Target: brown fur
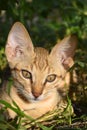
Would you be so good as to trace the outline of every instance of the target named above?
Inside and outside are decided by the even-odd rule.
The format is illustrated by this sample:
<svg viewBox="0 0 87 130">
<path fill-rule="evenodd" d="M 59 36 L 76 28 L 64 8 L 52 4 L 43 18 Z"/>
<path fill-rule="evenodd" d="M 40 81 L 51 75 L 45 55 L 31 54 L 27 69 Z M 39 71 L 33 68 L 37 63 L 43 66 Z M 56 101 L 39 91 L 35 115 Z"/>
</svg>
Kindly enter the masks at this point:
<svg viewBox="0 0 87 130">
<path fill-rule="evenodd" d="M 50 54 L 49 53 L 46 49 L 42 48 L 34 48 L 31 40 L 27 31 L 23 25 L 18 22 L 13 25 L 13 26 L 8 36 L 6 47 L 5 51 L 9 65 L 10 66 L 14 82 L 11 88 L 10 95 L 10 97 L 6 92 L 2 92 L 1 97 L 1 99 L 3 99 L 7 101 L 12 104 L 12 100 L 14 100 L 19 107 L 23 111 L 30 116 L 34 117 L 32 118 L 37 118 L 43 115 L 48 112 L 53 110 L 59 107 L 60 104 L 65 100 L 66 100 L 66 95 L 68 91 L 69 87 L 70 79 L 70 75 L 67 71 L 73 64 L 74 63 L 72 58 L 74 55 L 75 50 L 77 41 L 76 37 L 74 35 L 64 38 L 61 42 L 56 44 L 53 48 Z M 11 118 L 13 118 L 17 115 L 12 110 L 8 109 L 9 114 Z M 23 69 L 25 72 L 25 76 L 31 76 L 28 78 L 23 76 L 22 71 Z"/>
</svg>

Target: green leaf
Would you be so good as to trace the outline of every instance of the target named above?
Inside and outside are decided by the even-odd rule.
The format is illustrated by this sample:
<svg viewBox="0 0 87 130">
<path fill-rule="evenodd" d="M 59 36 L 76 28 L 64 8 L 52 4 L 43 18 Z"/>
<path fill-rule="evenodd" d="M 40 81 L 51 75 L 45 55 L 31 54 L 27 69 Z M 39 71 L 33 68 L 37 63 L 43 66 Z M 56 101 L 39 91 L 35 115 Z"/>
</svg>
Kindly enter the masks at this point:
<svg viewBox="0 0 87 130">
<path fill-rule="evenodd" d="M 85 67 L 85 63 L 80 61 L 76 61 L 75 64 L 76 64 L 83 68 Z"/>
<path fill-rule="evenodd" d="M 15 104 L 16 107 L 13 107 L 10 103 L 6 102 L 5 100 L 0 100 L 0 103 L 6 106 L 5 107 L 9 108 L 14 111 L 15 113 L 17 113 L 18 116 L 20 116 L 20 117 L 25 117 L 28 118 L 29 120 L 34 121 L 35 120 L 30 117 L 30 116 L 27 116 L 23 111 L 20 110 L 20 109 L 15 102 L 13 102 Z M 17 107 L 17 108 L 16 108 Z"/>
<path fill-rule="evenodd" d="M 54 126 L 54 125 L 50 127 L 47 127 L 39 123 L 38 122 L 39 127 L 43 129 L 41 130 L 52 130 Z"/>
</svg>

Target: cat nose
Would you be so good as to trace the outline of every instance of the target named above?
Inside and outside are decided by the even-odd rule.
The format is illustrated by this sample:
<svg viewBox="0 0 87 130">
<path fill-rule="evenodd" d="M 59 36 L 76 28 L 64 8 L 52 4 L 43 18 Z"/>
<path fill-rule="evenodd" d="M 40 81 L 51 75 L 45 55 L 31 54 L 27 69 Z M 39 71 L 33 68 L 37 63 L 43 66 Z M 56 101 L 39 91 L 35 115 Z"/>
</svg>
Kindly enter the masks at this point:
<svg viewBox="0 0 87 130">
<path fill-rule="evenodd" d="M 39 92 L 32 92 L 33 96 L 36 98 L 37 98 L 42 94 Z"/>
</svg>

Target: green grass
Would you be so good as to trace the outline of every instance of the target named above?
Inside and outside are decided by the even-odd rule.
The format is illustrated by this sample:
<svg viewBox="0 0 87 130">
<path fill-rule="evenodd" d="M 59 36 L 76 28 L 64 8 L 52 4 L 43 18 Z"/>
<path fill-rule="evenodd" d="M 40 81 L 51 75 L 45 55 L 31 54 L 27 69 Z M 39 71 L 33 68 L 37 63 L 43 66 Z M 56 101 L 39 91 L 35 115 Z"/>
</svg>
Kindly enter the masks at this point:
<svg viewBox="0 0 87 130">
<path fill-rule="evenodd" d="M 8 103 L 6 101 L 0 100 L 0 104 L 3 104 L 4 105 L 3 109 L 0 110 L 0 129 L 3 130 L 25 130 L 30 129 L 30 128 L 34 130 L 38 129 L 39 130 L 39 129 L 44 130 L 70 130 L 68 129 L 75 130 L 86 130 L 87 128 L 87 116 L 85 115 L 78 117 L 77 118 L 75 114 L 72 115 L 72 106 L 71 101 L 68 97 L 67 100 L 68 98 L 68 104 L 66 108 L 65 108 L 63 112 L 60 111 L 62 110 L 56 110 L 48 113 L 42 117 L 41 117 L 36 120 L 33 119 L 27 115 L 22 111 L 20 109 L 15 102 L 13 102 L 14 106 L 12 106 Z M 12 110 L 16 113 L 17 113 L 17 117 L 15 119 L 11 119 L 7 121 L 5 119 L 3 115 L 3 113 L 7 112 L 6 111 L 6 108 L 10 108 Z"/>
<path fill-rule="evenodd" d="M 77 71 L 78 79 L 77 83 L 71 84 L 72 93 L 70 98 L 68 102 L 68 108 L 71 108 L 71 103 L 70 99 L 79 105 L 77 108 L 82 110 L 81 114 L 79 111 L 73 116 L 67 116 L 66 112 L 67 108 L 65 110 L 62 114 L 61 116 L 56 112 L 49 113 L 43 117 L 40 117 L 42 118 L 35 120 L 37 121 L 31 119 L 24 114 L 14 102 L 14 107 L 4 101 L 0 101 L 1 103 L 5 105 L 5 107 L 1 110 L 0 111 L 0 130 L 26 130 L 26 129 L 24 125 L 22 127 L 23 117 L 26 117 L 26 121 L 27 120 L 31 122 L 25 125 L 28 125 L 26 127 L 31 126 L 31 128 L 36 130 L 37 126 L 43 130 L 47 130 L 51 129 L 58 130 L 87 130 L 87 0 L 70 0 L 72 1 L 66 0 L 52 0 L 48 1 L 42 0 L 30 0 L 30 2 L 28 2 L 28 0 L 17 1 L 19 0 L 0 0 L 0 85 L 2 84 L 3 80 L 7 80 L 8 77 L 8 73 L 4 74 L 7 63 L 4 51 L 6 41 L 8 33 L 9 32 L 11 27 L 15 21 L 19 21 L 23 23 L 25 25 L 29 32 L 32 40 L 35 46 L 43 46 L 48 49 L 50 50 L 54 45 L 57 41 L 61 39 L 67 35 L 74 33 L 77 34 L 78 38 L 78 49 L 77 49 L 75 57 L 76 61 L 76 65 L 74 69 Z M 11 109 L 16 112 L 18 116 L 13 120 L 6 121 L 3 115 L 7 107 Z M 7 91 L 10 91 L 10 87 L 9 90 Z"/>
</svg>

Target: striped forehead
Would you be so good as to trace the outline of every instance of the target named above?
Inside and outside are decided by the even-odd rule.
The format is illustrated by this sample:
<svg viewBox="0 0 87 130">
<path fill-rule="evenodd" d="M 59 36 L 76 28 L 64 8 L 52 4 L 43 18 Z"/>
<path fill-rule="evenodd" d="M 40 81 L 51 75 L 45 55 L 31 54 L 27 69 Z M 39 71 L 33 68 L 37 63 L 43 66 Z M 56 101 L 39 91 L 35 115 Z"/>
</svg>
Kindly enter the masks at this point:
<svg viewBox="0 0 87 130">
<path fill-rule="evenodd" d="M 46 49 L 38 47 L 39 48 L 35 48 L 35 52 L 36 56 L 35 54 L 34 65 L 35 65 L 37 69 L 41 70 L 45 70 L 48 65 L 48 51 Z"/>
</svg>

